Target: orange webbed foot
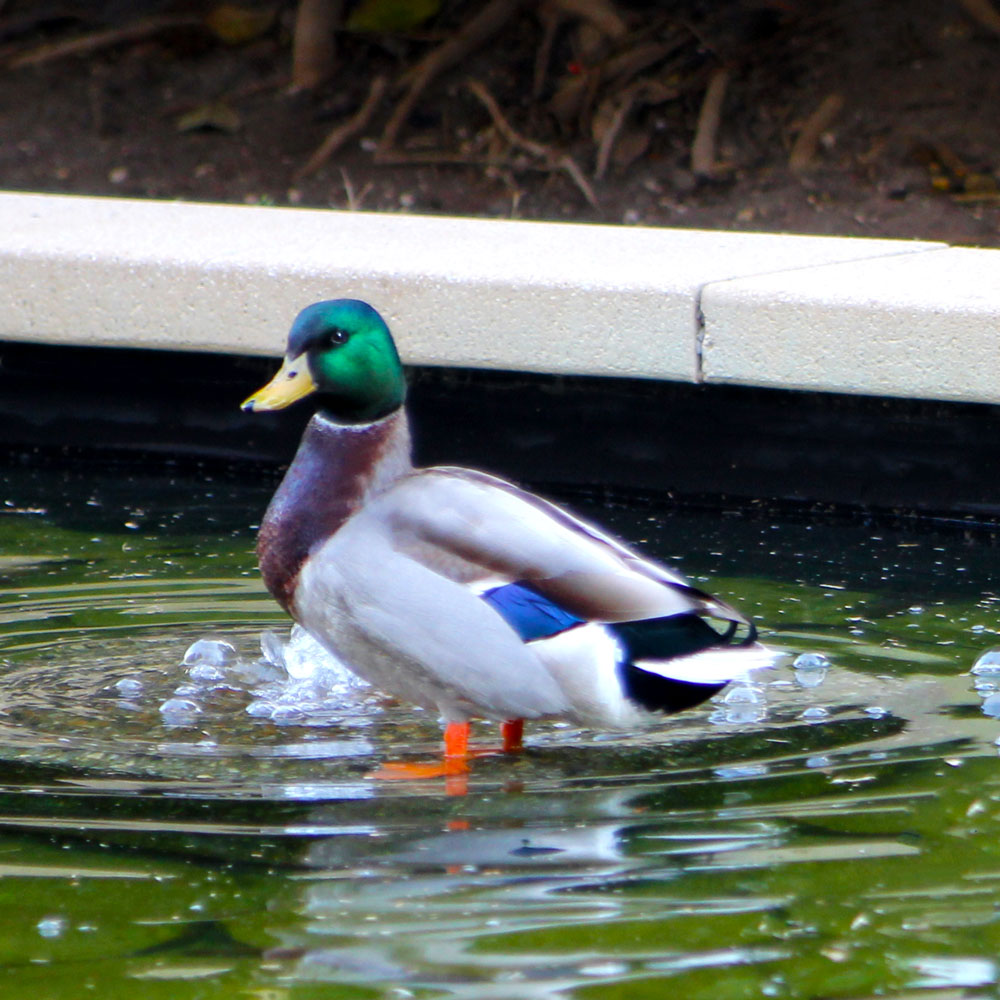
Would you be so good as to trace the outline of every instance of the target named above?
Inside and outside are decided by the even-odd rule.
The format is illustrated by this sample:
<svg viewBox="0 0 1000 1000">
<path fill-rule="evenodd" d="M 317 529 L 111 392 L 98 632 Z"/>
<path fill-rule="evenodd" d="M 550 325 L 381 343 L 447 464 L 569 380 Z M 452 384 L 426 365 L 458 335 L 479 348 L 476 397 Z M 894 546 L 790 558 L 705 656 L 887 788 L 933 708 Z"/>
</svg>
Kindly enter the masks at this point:
<svg viewBox="0 0 1000 1000">
<path fill-rule="evenodd" d="M 469 750 L 470 722 L 452 722 L 447 724 L 444 734 L 444 756 L 439 762 L 387 762 L 369 776 L 375 779 L 382 780 L 424 780 L 444 777 L 448 779 L 447 787 L 448 794 L 465 794 L 466 788 L 465 780 L 469 769 L 469 760 L 474 757 L 517 752 L 523 748 L 523 720 L 515 719 L 501 723 L 502 748 Z"/>
<path fill-rule="evenodd" d="M 442 760 L 434 762 L 386 762 L 370 776 L 382 780 L 416 780 L 463 775 L 468 772 L 468 745 L 470 725 L 467 721 L 463 723 L 447 723 L 444 736 L 444 755 Z"/>
</svg>

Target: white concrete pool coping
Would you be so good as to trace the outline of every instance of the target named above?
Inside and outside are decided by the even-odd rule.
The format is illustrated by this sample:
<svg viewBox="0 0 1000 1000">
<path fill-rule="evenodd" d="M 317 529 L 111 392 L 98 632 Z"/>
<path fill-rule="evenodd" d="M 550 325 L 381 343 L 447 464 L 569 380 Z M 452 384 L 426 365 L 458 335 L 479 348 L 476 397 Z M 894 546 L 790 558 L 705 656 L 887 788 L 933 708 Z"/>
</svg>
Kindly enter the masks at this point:
<svg viewBox="0 0 1000 1000">
<path fill-rule="evenodd" d="M 301 307 L 318 299 L 346 296 L 368 299 L 388 317 L 406 363 L 677 380 L 948 400 L 1000 402 L 1000 250 L 957 248 L 943 243 L 452 218 L 8 193 L 0 193 L 0 340 L 280 356 L 290 320 Z"/>
</svg>

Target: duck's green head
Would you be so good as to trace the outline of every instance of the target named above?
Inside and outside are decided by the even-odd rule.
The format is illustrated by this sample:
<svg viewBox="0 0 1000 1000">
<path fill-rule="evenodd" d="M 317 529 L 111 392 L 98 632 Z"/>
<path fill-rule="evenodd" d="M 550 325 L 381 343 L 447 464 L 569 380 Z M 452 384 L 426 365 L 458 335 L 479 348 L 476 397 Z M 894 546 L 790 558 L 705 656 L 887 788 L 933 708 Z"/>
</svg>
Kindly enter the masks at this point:
<svg viewBox="0 0 1000 1000">
<path fill-rule="evenodd" d="M 369 422 L 385 416 L 401 406 L 405 397 L 405 381 L 401 363 L 388 327 L 378 312 L 365 302 L 353 299 L 339 299 L 312 304 L 298 314 L 290 330 L 284 362 L 272 380 L 242 404 L 244 410 L 255 411 L 281 409 L 310 394 L 317 393 L 322 409 L 337 420 L 356 423 Z"/>
</svg>

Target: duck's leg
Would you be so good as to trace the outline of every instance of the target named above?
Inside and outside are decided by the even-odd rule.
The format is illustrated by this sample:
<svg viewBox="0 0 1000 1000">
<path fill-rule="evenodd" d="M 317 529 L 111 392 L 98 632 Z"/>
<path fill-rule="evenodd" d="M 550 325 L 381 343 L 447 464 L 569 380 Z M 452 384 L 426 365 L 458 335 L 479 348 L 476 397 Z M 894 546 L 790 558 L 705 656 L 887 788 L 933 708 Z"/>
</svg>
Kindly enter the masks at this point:
<svg viewBox="0 0 1000 1000">
<path fill-rule="evenodd" d="M 388 780 L 411 780 L 464 775 L 468 771 L 470 722 L 447 722 L 444 734 L 444 749 L 443 760 L 437 763 L 387 762 L 372 774 L 374 778 Z M 465 794 L 458 792 L 449 790 L 449 794 Z"/>
<path fill-rule="evenodd" d="M 470 733 L 470 722 L 451 722 L 447 723 L 444 734 L 444 755 L 446 763 L 450 760 L 467 759 L 469 752 L 468 746 Z"/>
<path fill-rule="evenodd" d="M 520 751 L 523 747 L 523 739 L 524 719 L 504 720 L 501 725 L 502 749 L 504 753 L 511 753 Z"/>
</svg>

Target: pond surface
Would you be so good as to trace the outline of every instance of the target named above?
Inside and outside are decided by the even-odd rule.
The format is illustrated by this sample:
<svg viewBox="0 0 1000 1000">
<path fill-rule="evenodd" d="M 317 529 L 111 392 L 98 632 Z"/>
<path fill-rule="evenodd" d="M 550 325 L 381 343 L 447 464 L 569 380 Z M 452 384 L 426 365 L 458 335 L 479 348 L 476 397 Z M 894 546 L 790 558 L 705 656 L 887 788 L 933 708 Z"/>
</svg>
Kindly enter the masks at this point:
<svg viewBox="0 0 1000 1000">
<path fill-rule="evenodd" d="M 745 512 L 679 513 L 665 507 L 575 502 L 575 506 L 754 615 L 766 643 L 787 653 L 778 666 L 651 732 L 610 737 L 554 724 L 529 726 L 523 756 L 477 758 L 462 796 L 442 781 L 384 782 L 368 777 L 384 760 L 430 758 L 439 748 L 437 722 L 349 681 L 331 664 L 318 680 L 304 675 L 302 641 L 288 643 L 288 621 L 261 588 L 252 553 L 254 529 L 273 486 L 183 474 L 146 477 L 127 468 L 97 472 L 5 469 L 0 522 L 0 993 L 43 998 L 305 998 L 422 997 L 516 998 L 773 997 L 996 997 L 1000 983 L 1000 673 L 983 654 L 1000 643 L 995 541 L 987 531 L 901 530 L 843 520 L 782 523 Z M 474 738 L 487 746 L 496 734 L 483 725 Z"/>
</svg>

